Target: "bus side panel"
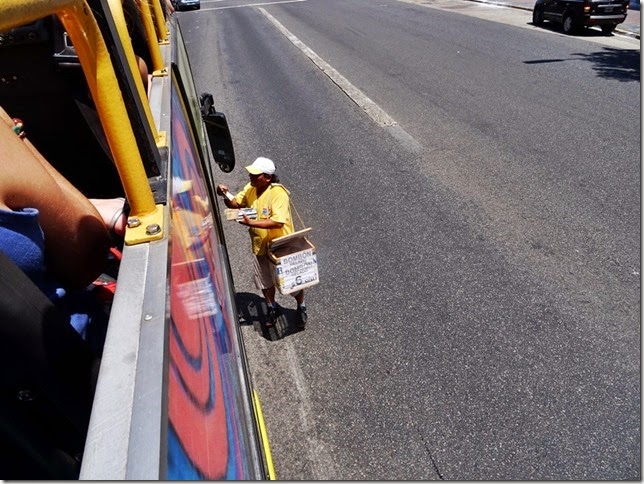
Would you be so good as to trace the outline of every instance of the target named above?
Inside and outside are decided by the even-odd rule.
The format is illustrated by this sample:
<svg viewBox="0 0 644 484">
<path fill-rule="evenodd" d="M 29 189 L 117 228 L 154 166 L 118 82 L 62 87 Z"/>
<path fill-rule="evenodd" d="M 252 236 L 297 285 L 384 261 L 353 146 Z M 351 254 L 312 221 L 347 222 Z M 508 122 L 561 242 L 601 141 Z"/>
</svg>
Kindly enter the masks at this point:
<svg viewBox="0 0 644 484">
<path fill-rule="evenodd" d="M 174 77 L 171 92 L 171 172 L 172 178 L 171 217 L 172 221 L 171 242 L 169 356 L 168 379 L 168 458 L 167 479 L 247 480 L 255 477 L 247 462 L 252 458 L 252 438 L 243 413 L 245 395 L 243 391 L 242 372 L 235 328 L 231 289 L 225 282 L 225 267 L 218 248 L 221 244 L 215 224 L 220 222 L 209 198 L 195 140 L 190 129 L 189 115 Z"/>
</svg>

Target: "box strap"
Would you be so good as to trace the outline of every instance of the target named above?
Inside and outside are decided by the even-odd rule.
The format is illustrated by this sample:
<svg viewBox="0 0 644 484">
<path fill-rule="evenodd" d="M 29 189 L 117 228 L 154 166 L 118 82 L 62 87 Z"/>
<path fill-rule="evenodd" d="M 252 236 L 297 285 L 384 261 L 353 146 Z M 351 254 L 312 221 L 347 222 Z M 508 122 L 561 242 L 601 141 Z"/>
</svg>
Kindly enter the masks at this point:
<svg viewBox="0 0 644 484">
<path fill-rule="evenodd" d="M 291 197 L 289 197 L 289 200 L 291 208 L 292 208 L 296 215 L 303 229 L 307 228 L 294 205 L 292 202 Z"/>
<path fill-rule="evenodd" d="M 285 190 L 289 197 L 289 203 L 291 210 L 291 212 L 294 211 L 302 227 L 301 231 L 302 230 L 306 228 L 307 228 L 294 205 L 292 201 L 292 197 L 290 191 L 289 191 L 280 183 L 275 183 L 270 187 L 277 186 Z M 295 222 L 293 223 L 294 229 L 296 232 L 295 227 Z M 270 201 L 270 193 L 269 191 L 269 203 Z"/>
</svg>

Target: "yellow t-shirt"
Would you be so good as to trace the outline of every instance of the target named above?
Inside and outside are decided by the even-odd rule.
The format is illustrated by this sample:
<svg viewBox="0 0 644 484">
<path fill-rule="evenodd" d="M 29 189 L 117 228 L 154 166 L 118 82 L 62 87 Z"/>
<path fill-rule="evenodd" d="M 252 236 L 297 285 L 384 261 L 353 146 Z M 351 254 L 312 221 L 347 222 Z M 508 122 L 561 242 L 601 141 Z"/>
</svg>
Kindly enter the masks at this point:
<svg viewBox="0 0 644 484">
<path fill-rule="evenodd" d="M 257 255 L 261 255 L 265 254 L 269 242 L 276 238 L 293 233 L 294 229 L 290 211 L 289 196 L 288 190 L 280 184 L 271 184 L 258 199 L 256 190 L 249 182 L 235 197 L 235 201 L 242 207 L 251 208 L 255 208 L 258 220 L 270 219 L 284 224 L 280 229 L 265 229 L 250 227 L 249 232 L 251 239 L 253 253 Z"/>
</svg>

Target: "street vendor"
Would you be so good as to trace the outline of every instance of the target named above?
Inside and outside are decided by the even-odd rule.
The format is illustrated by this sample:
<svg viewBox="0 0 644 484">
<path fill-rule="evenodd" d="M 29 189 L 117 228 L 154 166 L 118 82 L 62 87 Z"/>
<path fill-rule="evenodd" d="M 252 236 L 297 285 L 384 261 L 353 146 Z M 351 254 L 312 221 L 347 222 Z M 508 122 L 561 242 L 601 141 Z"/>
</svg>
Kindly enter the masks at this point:
<svg viewBox="0 0 644 484">
<path fill-rule="evenodd" d="M 254 280 L 256 287 L 262 291 L 268 308 L 268 318 L 267 327 L 273 326 L 281 311 L 275 300 L 276 289 L 272 274 L 273 270 L 268 254 L 268 244 L 275 239 L 293 233 L 294 229 L 290 208 L 289 191 L 279 182 L 273 161 L 264 157 L 259 157 L 250 165 L 245 167 L 249 173 L 250 181 L 241 191 L 234 196 L 228 192 L 228 187 L 220 183 L 217 187 L 217 194 L 223 196 L 224 204 L 229 208 L 254 208 L 258 216 L 255 220 L 244 213 L 239 223 L 248 226 L 251 239 L 251 248 L 254 255 Z M 302 327 L 308 321 L 303 289 L 293 294 L 297 302 L 297 313 Z"/>
</svg>

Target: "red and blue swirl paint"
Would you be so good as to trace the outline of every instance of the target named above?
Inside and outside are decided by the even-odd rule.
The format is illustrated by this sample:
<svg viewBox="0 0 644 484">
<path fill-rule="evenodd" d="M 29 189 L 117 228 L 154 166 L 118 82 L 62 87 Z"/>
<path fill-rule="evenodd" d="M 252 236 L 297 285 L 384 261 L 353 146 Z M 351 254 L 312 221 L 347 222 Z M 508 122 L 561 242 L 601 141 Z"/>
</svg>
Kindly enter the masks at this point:
<svg viewBox="0 0 644 484">
<path fill-rule="evenodd" d="M 247 396 L 244 392 L 231 298 L 231 288 L 227 286 L 221 241 L 213 224 L 213 215 L 194 138 L 188 123 L 188 112 L 173 81 L 172 96 L 172 185 L 171 210 L 172 222 L 171 245 L 169 354 L 168 383 L 168 464 L 166 474 L 168 480 L 196 479 L 215 480 L 228 479 L 243 480 L 249 478 L 250 433 L 243 410 Z"/>
</svg>

